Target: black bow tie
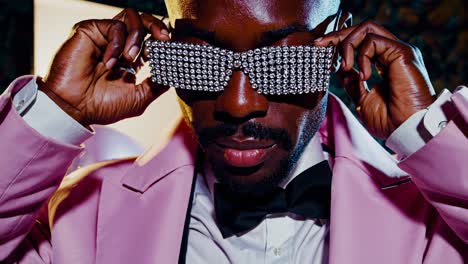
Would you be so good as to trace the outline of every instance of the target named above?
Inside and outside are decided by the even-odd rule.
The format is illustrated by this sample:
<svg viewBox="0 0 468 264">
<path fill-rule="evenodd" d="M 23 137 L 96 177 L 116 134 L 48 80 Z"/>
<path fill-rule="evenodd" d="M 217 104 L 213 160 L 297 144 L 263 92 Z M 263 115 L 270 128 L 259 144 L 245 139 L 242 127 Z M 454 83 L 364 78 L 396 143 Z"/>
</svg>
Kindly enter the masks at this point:
<svg viewBox="0 0 468 264">
<path fill-rule="evenodd" d="M 220 184 L 216 183 L 214 187 L 214 193 L 215 209 L 218 225 L 224 238 L 250 230 L 256 226 L 269 214 L 290 212 L 299 215 L 310 218 L 328 219 L 330 214 L 331 182 L 331 171 L 327 161 L 322 161 L 298 175 L 288 184 L 286 189 L 278 188 L 266 197 L 259 199 L 251 199 L 247 201 L 231 194 Z"/>
</svg>

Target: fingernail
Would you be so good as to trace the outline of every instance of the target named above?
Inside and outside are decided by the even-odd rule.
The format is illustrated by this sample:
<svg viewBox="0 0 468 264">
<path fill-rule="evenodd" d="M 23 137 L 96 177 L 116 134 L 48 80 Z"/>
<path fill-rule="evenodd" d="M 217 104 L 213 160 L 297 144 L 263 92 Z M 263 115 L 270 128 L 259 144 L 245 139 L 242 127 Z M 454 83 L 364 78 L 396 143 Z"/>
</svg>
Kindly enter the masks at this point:
<svg viewBox="0 0 468 264">
<path fill-rule="evenodd" d="M 321 37 L 316 39 L 315 38 L 314 42 L 319 42 L 324 39 L 322 38 L 324 37 Z"/>
<path fill-rule="evenodd" d="M 169 36 L 169 32 L 165 29 L 163 29 L 159 32 L 161 32 L 161 34 Z"/>
<path fill-rule="evenodd" d="M 139 50 L 140 49 L 136 46 L 132 46 L 130 50 L 129 51 L 129 55 L 133 58 L 131 59 L 135 60 L 138 54 Z"/>
<path fill-rule="evenodd" d="M 116 58 L 112 58 L 108 60 L 106 64 L 106 68 L 110 70 L 110 68 L 111 70 L 117 61 L 117 59 Z"/>
<path fill-rule="evenodd" d="M 341 65 L 341 67 L 343 70 L 346 66 L 346 62 L 343 58 Z"/>
</svg>

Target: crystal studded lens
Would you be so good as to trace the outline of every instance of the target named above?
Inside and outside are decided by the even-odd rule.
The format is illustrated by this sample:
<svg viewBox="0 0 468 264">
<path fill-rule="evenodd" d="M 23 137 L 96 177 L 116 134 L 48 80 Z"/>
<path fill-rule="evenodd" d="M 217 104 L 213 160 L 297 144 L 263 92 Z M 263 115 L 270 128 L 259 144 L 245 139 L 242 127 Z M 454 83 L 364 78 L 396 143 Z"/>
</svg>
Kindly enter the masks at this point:
<svg viewBox="0 0 468 264">
<path fill-rule="evenodd" d="M 212 46 L 186 43 L 154 41 L 148 40 L 146 44 L 151 69 L 152 81 L 162 85 L 166 85 L 180 89 L 214 92 L 222 91 L 227 85 L 234 70 L 240 70 L 249 76 L 252 87 L 260 94 L 277 95 L 300 94 L 325 91 L 328 87 L 334 47 L 300 46 L 279 46 L 265 47 L 238 53 Z"/>
</svg>

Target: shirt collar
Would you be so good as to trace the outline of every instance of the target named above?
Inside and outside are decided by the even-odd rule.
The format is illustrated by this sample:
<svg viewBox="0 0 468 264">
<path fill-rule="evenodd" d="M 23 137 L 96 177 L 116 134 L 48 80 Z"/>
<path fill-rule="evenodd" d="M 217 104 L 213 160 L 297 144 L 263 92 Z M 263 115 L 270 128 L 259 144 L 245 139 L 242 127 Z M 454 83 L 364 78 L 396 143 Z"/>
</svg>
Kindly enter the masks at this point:
<svg viewBox="0 0 468 264">
<path fill-rule="evenodd" d="M 322 149 L 318 134 L 317 132 L 310 141 L 305 148 L 296 165 L 293 169 L 290 174 L 279 186 L 284 189 L 294 178 L 307 169 L 320 162 L 326 159 Z"/>
</svg>

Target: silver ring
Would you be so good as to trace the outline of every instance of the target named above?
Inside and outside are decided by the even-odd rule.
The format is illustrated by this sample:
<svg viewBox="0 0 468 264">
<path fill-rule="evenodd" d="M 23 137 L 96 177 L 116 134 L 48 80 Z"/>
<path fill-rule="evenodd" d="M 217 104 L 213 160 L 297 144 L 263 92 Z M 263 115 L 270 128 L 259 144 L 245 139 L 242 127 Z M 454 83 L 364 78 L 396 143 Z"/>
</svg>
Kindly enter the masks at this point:
<svg viewBox="0 0 468 264">
<path fill-rule="evenodd" d="M 135 70 L 136 69 L 134 69 L 131 67 L 126 67 L 122 66 L 118 69 L 123 70 L 131 74 L 135 75 L 137 74 Z"/>
</svg>

